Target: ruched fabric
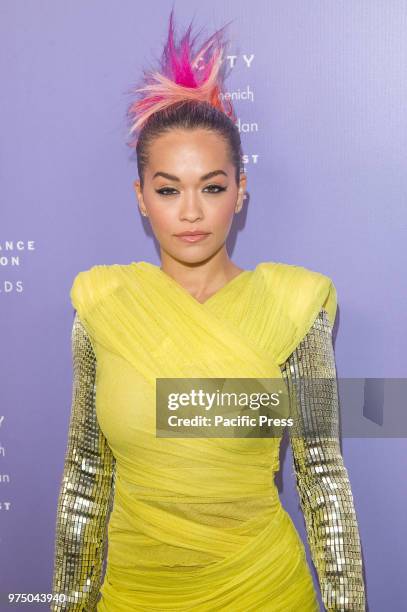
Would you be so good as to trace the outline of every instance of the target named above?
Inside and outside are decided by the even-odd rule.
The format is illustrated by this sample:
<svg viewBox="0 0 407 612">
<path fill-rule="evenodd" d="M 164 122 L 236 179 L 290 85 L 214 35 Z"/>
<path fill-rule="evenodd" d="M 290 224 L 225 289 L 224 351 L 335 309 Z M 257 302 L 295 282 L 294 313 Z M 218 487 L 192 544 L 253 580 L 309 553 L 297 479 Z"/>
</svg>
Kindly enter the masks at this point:
<svg viewBox="0 0 407 612">
<path fill-rule="evenodd" d="M 288 611 L 317 612 L 318 605 L 302 541 L 279 498 L 273 477 L 279 468 L 280 437 L 256 438 L 165 438 L 156 436 L 156 378 L 181 378 L 282 378 L 280 366 L 305 335 L 322 305 L 334 321 L 336 306 L 336 290 L 330 278 L 305 268 L 267 261 L 236 276 L 202 304 L 157 266 L 144 261 L 124 265 L 96 266 L 77 275 L 71 290 L 71 300 L 89 334 L 97 357 L 96 406 L 99 422 L 117 462 L 114 506 L 109 520 L 107 568 L 97 612 L 168 611 Z"/>
</svg>

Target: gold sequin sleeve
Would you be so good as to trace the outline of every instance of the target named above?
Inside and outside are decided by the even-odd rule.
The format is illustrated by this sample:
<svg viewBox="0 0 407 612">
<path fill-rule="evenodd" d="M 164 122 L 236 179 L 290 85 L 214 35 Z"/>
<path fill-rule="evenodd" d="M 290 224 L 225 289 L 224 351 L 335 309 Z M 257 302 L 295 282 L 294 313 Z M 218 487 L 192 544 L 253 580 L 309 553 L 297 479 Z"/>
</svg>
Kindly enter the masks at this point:
<svg viewBox="0 0 407 612">
<path fill-rule="evenodd" d="M 89 337 L 76 312 L 71 335 L 73 370 L 73 382 L 71 412 L 64 466 L 57 507 L 52 594 L 55 596 L 50 609 L 54 612 L 65 611 L 83 611 L 90 612 L 95 610 L 101 584 L 101 577 L 107 544 L 107 527 L 109 514 L 113 504 L 115 475 L 115 459 L 97 421 L 95 405 L 96 385 L 96 357 Z M 65 598 L 64 602 L 55 600 L 56 594 L 62 594 Z"/>
<path fill-rule="evenodd" d="M 290 410 L 294 423 L 292 427 L 288 427 L 293 456 L 294 472 L 301 505 L 304 516 L 311 555 L 318 574 L 323 603 L 327 611 L 365 611 L 365 589 L 362 571 L 362 560 L 359 533 L 351 488 L 347 470 L 344 464 L 339 441 L 339 408 L 335 360 L 332 339 L 332 331 L 326 310 L 321 309 L 310 330 L 287 360 L 281 370 L 286 381 L 290 399 Z"/>
</svg>

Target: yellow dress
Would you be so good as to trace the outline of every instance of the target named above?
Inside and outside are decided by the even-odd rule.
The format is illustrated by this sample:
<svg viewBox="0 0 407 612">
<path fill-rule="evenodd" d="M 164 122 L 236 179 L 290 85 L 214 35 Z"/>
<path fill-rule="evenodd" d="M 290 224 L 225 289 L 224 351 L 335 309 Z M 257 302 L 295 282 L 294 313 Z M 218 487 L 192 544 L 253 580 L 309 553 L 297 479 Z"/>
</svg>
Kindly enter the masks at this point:
<svg viewBox="0 0 407 612">
<path fill-rule="evenodd" d="M 304 546 L 290 517 L 281 504 L 273 478 L 279 469 L 280 437 L 254 438 L 156 438 L 156 378 L 281 378 L 289 385 L 298 427 L 312 404 L 297 400 L 289 381 L 301 371 L 303 356 L 313 355 L 316 375 L 331 377 L 329 403 L 322 418 L 332 431 L 327 438 L 291 438 L 296 477 L 314 563 L 317 567 L 324 603 L 328 610 L 365 610 L 359 537 L 351 490 L 338 445 L 336 387 L 331 385 L 335 370 L 330 334 L 337 307 L 335 287 L 329 277 L 302 267 L 274 262 L 262 262 L 254 269 L 242 272 L 202 304 L 157 266 L 144 261 L 123 265 L 97 265 L 76 275 L 70 294 L 76 312 L 73 336 L 75 377 L 69 438 L 58 505 L 53 592 L 65 595 L 66 603 L 52 603 L 51 610 L 96 610 L 100 612 L 150 611 L 317 612 L 318 605 Z M 106 573 L 101 585 L 102 563 L 108 544 Z"/>
</svg>

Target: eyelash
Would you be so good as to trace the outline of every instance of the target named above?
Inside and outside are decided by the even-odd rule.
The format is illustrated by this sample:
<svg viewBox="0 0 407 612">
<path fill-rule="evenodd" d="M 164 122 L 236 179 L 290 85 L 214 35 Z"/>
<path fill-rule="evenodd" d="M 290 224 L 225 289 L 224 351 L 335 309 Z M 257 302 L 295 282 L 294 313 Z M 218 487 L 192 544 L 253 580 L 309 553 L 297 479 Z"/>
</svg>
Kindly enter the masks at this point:
<svg viewBox="0 0 407 612">
<path fill-rule="evenodd" d="M 219 191 L 211 191 L 208 193 L 217 194 L 226 191 L 226 187 L 219 186 L 221 185 L 211 184 L 213 185 L 209 185 L 204 189 L 207 189 L 211 187 L 215 187 Z M 158 190 L 155 192 L 166 197 L 169 195 L 173 195 L 172 193 L 168 194 L 169 193 L 162 193 L 165 191 L 175 191 L 175 189 L 166 187 L 167 188 L 162 188 Z"/>
</svg>

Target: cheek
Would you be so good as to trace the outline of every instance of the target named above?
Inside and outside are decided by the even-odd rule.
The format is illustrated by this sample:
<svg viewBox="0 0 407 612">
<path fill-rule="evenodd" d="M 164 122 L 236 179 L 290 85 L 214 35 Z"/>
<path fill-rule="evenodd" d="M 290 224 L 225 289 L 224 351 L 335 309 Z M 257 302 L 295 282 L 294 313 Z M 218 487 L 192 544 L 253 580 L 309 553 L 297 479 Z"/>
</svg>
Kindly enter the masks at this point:
<svg viewBox="0 0 407 612">
<path fill-rule="evenodd" d="M 174 225 L 174 210 L 166 205 L 158 206 L 153 205 L 149 207 L 149 212 L 150 222 L 154 228 L 158 233 L 168 232 Z"/>
<path fill-rule="evenodd" d="M 211 207 L 210 214 L 211 219 L 212 223 L 220 229 L 224 228 L 228 228 L 233 218 L 235 201 L 231 199 L 231 200 L 220 202 L 219 206 L 215 206 Z"/>
</svg>

